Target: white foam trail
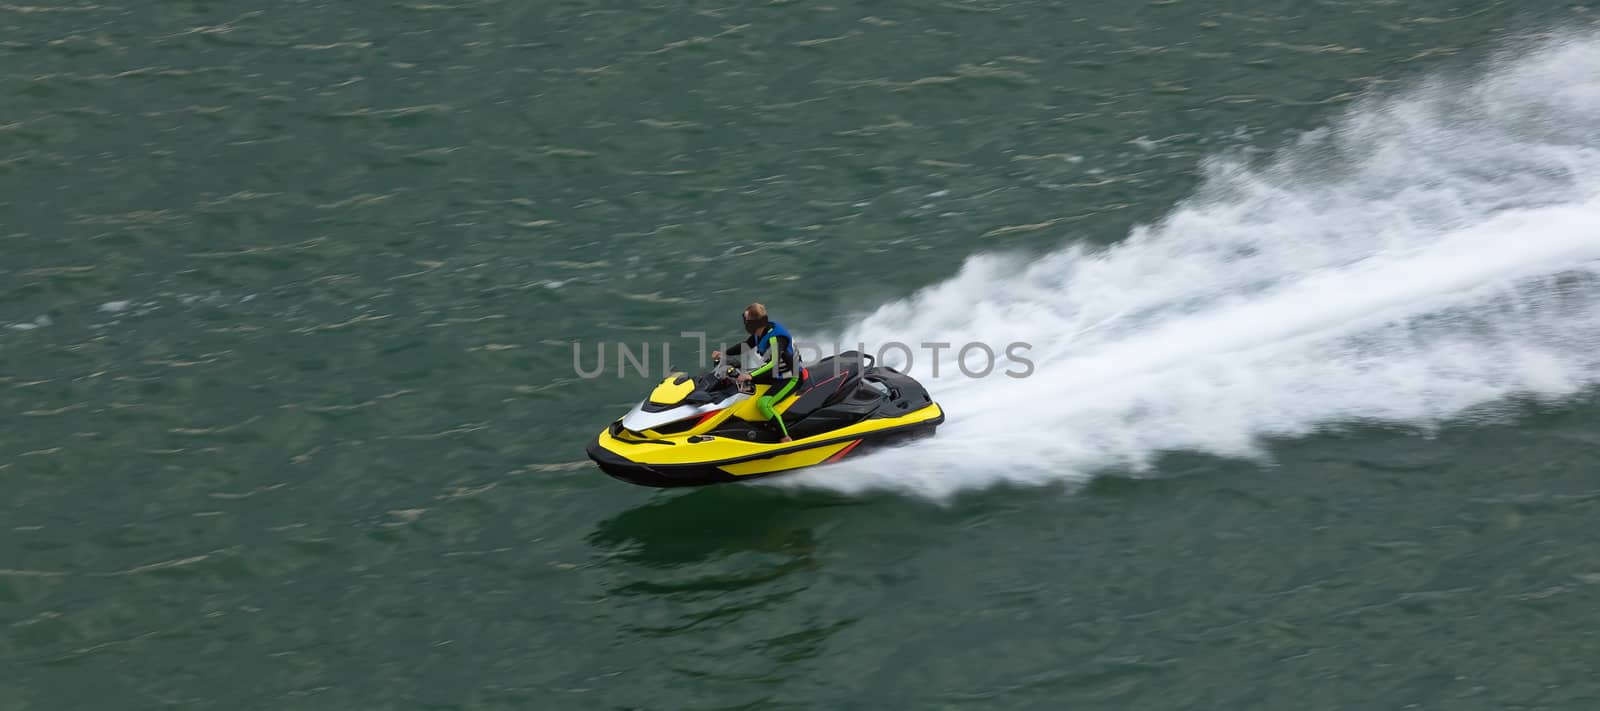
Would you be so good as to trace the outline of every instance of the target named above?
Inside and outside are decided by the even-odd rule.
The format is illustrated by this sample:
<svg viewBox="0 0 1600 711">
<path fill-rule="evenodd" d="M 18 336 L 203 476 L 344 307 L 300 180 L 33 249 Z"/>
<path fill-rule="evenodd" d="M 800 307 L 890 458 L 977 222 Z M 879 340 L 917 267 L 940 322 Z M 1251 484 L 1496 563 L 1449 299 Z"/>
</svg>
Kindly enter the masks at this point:
<svg viewBox="0 0 1600 711">
<path fill-rule="evenodd" d="M 963 378 L 947 352 L 934 379 L 924 350 L 910 368 L 947 408 L 949 419 L 937 437 L 774 482 L 839 490 L 902 489 L 935 497 L 1000 482 L 1080 481 L 1108 468 L 1143 469 L 1162 451 L 1187 450 L 1230 456 L 1259 456 L 1262 437 L 1301 435 L 1351 421 L 1380 421 L 1429 428 L 1520 395 L 1549 399 L 1567 398 L 1600 382 L 1600 35 L 1558 41 L 1509 60 L 1474 81 L 1435 80 L 1402 95 L 1363 103 L 1329 128 L 1311 133 L 1262 167 L 1223 157 L 1211 160 L 1203 188 L 1162 220 L 1103 252 L 1071 247 L 1039 259 L 1000 255 L 973 256 L 957 277 L 875 311 L 840 343 L 986 342 L 998 350 L 1014 340 L 1028 341 L 1035 371 L 1024 379 L 1003 377 Z"/>
</svg>

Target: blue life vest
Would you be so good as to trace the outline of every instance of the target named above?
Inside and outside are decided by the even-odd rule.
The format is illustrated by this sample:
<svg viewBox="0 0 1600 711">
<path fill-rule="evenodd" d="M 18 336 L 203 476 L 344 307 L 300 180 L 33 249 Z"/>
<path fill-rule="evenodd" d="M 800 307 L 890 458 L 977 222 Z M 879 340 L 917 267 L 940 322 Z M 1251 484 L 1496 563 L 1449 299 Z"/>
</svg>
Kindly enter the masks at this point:
<svg viewBox="0 0 1600 711">
<path fill-rule="evenodd" d="M 793 343 L 793 338 L 783 325 L 775 321 L 769 321 L 769 329 L 758 337 L 754 336 L 751 337 L 757 353 L 766 357 L 771 337 L 781 337 L 787 340 L 786 353 L 792 357 L 796 355 Z"/>
<path fill-rule="evenodd" d="M 754 346 L 757 354 L 764 358 L 777 361 L 769 377 L 779 380 L 786 380 L 792 378 L 804 379 L 804 371 L 792 337 L 784 326 L 774 321 L 769 321 L 769 328 L 758 337 L 753 335 L 746 343 Z M 770 339 L 775 337 L 782 337 L 785 343 L 785 357 L 769 355 Z"/>
</svg>

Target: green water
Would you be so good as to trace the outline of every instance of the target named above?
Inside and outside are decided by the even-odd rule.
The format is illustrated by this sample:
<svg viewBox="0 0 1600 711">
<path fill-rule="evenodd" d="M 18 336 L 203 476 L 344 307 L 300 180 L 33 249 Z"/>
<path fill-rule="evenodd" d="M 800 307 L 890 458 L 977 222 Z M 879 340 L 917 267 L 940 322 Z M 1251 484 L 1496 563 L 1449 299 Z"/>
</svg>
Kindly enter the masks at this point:
<svg viewBox="0 0 1600 711">
<path fill-rule="evenodd" d="M 1591 709 L 1600 707 L 1598 411 L 1591 395 L 1523 407 L 1496 424 L 1452 423 L 1436 432 L 1372 425 L 1272 441 L 1270 462 L 1172 451 L 1149 472 L 1081 472 L 1057 482 L 969 487 L 949 498 L 746 486 L 660 493 L 608 479 L 583 458 L 584 443 L 644 392 L 645 378 L 577 378 L 570 344 L 661 339 L 690 329 L 733 337 L 740 306 L 764 300 L 793 328 L 838 332 L 883 304 L 950 277 L 976 252 L 1114 244 L 1196 191 L 1207 155 L 1277 148 L 1365 97 L 1435 74 L 1470 73 L 1496 49 L 1559 27 L 1588 26 L 1594 2 L 1309 2 L 631 4 L 460 2 L 0 6 L 0 482 L 0 709 L 708 709 L 753 708 Z"/>
</svg>

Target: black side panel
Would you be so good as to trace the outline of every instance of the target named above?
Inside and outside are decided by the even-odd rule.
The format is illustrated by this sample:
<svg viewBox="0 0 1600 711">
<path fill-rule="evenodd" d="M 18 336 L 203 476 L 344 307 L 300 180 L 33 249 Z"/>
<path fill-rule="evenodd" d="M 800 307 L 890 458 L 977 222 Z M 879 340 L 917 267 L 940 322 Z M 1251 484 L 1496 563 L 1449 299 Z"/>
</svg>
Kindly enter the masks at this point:
<svg viewBox="0 0 1600 711">
<path fill-rule="evenodd" d="M 808 378 L 802 385 L 794 403 L 786 411 L 785 420 L 786 424 L 801 420 L 818 410 L 829 406 L 847 397 L 859 381 L 862 373 L 866 368 L 866 358 L 856 351 L 849 351 L 834 357 L 825 358 L 812 365 L 807 366 Z"/>
<path fill-rule="evenodd" d="M 768 423 L 756 423 L 748 422 L 736 417 L 730 417 L 709 433 L 714 436 L 760 443 L 777 443 L 781 435 L 774 424 Z M 794 434 L 791 426 L 791 436 L 799 436 Z M 784 424 L 789 425 L 787 417 Z"/>
<path fill-rule="evenodd" d="M 932 402 L 925 388 L 912 378 L 886 367 L 872 367 L 858 373 L 847 385 L 841 382 L 839 390 L 832 390 L 829 385 L 819 407 L 799 419 L 787 414 L 785 421 L 792 436 L 802 438 L 838 429 L 869 418 L 898 417 L 922 408 Z M 818 397 L 813 391 L 806 397 Z"/>
<path fill-rule="evenodd" d="M 802 439 L 842 428 L 863 420 L 872 413 L 846 412 L 832 409 L 815 412 L 797 423 L 790 423 L 786 418 L 785 423 L 791 436 L 797 439 Z"/>
<path fill-rule="evenodd" d="M 842 372 L 836 375 L 824 375 L 812 370 L 810 379 L 803 384 L 794 402 L 786 411 L 786 422 L 802 419 L 825 406 L 830 399 L 837 399 L 840 393 L 848 392 L 849 387 L 859 376 L 859 372 Z"/>
<path fill-rule="evenodd" d="M 896 417 L 921 408 L 932 402 L 931 398 L 922 384 L 908 376 L 886 367 L 872 369 L 865 377 L 879 381 L 890 390 L 890 396 L 883 408 L 878 411 L 877 416 L 888 417 Z"/>
<path fill-rule="evenodd" d="M 867 359 L 853 351 L 834 358 L 828 358 L 808 367 L 809 375 L 792 405 L 783 413 L 784 422 L 791 437 L 801 439 L 832 431 L 873 417 L 897 417 L 929 404 L 931 399 L 923 386 L 913 379 L 890 368 L 865 365 Z M 772 423 L 752 423 L 731 417 L 713 431 L 712 435 L 756 442 L 777 442 L 780 434 Z"/>
</svg>

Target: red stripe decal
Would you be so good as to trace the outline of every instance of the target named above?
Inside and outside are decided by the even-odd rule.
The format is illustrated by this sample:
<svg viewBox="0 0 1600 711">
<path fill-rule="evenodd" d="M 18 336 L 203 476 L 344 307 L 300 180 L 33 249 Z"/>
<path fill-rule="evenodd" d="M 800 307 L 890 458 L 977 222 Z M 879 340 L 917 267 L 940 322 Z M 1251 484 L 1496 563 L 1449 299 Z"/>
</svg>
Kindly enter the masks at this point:
<svg viewBox="0 0 1600 711">
<path fill-rule="evenodd" d="M 862 440 L 854 440 L 840 451 L 827 459 L 825 463 L 830 463 L 838 461 L 847 454 L 854 448 L 861 443 Z"/>
<path fill-rule="evenodd" d="M 835 376 L 822 381 L 813 383 L 809 379 L 805 381 L 809 384 L 804 389 L 799 392 L 799 395 L 803 395 L 822 385 L 832 381 L 840 376 Z"/>
</svg>

